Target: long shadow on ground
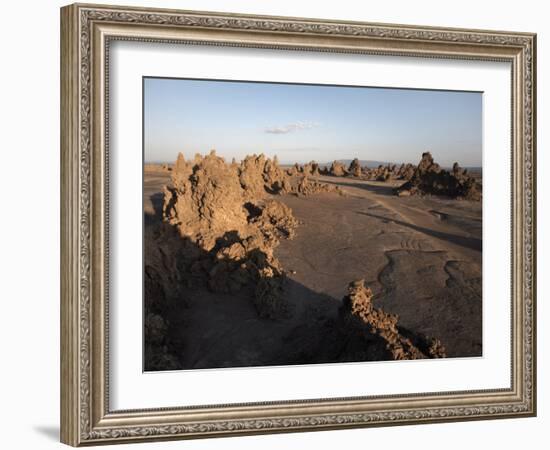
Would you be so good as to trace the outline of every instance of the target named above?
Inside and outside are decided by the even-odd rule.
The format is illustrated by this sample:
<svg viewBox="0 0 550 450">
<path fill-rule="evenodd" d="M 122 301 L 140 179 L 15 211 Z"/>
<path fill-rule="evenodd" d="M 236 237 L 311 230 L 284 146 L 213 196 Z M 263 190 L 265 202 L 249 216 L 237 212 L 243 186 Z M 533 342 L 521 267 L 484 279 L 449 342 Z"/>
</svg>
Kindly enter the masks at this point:
<svg viewBox="0 0 550 450">
<path fill-rule="evenodd" d="M 391 222 L 401 226 L 406 227 L 433 237 L 450 242 L 463 247 L 478 251 L 482 251 L 482 240 L 475 238 L 462 236 L 435 230 L 428 228 L 419 226 L 399 220 L 371 213 L 360 211 L 356 211 L 356 214 L 359 214 L 379 219 L 385 222 Z"/>
<path fill-rule="evenodd" d="M 345 177 L 334 177 L 334 180 L 327 179 L 326 175 L 322 180 L 324 183 L 336 185 L 342 187 L 350 187 L 357 188 L 372 192 L 381 195 L 390 196 L 394 197 L 394 187 L 390 186 L 376 185 L 365 183 L 360 183 L 351 181 L 347 182 Z"/>
</svg>

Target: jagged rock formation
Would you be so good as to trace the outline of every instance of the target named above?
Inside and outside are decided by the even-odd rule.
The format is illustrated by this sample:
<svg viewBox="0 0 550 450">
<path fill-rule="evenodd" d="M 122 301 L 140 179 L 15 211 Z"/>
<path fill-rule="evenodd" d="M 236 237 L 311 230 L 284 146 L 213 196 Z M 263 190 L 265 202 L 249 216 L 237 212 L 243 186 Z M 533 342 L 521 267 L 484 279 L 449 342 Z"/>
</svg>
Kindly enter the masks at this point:
<svg viewBox="0 0 550 450">
<path fill-rule="evenodd" d="M 337 176 L 339 177 L 347 175 L 348 172 L 343 163 L 342 163 L 338 161 L 334 161 L 331 166 L 329 170 L 329 174 L 333 176 Z"/>
<path fill-rule="evenodd" d="M 391 176 L 392 172 L 390 165 L 386 166 L 380 165 L 376 171 L 373 175 L 373 177 L 376 181 L 380 181 L 384 182 L 389 180 Z"/>
<path fill-rule="evenodd" d="M 249 223 L 253 225 L 259 229 L 263 235 L 265 240 L 271 247 L 275 246 L 281 238 L 292 239 L 295 235 L 295 230 L 299 223 L 293 216 L 292 211 L 289 207 L 279 201 L 271 200 L 267 200 L 256 205 L 256 210 L 249 213 Z"/>
<path fill-rule="evenodd" d="M 380 165 L 376 168 L 362 167 L 358 158 L 354 158 L 347 169 L 340 161 L 334 161 L 330 167 L 325 167 L 318 169 L 317 174 L 341 177 L 346 176 L 360 178 L 364 180 L 384 182 L 391 180 L 401 180 L 410 181 L 418 171 L 422 174 L 429 172 L 438 173 L 445 173 L 438 164 L 433 163 L 433 158 L 431 161 L 426 157 L 428 159 L 423 159 L 418 166 L 408 163 L 404 163 L 399 166 L 395 164 Z M 470 189 L 467 172 L 456 165 L 451 174 L 465 186 L 466 192 Z M 291 175 L 309 174 L 309 164 L 303 167 L 298 166 L 290 171 Z M 470 195 L 475 196 L 474 191 L 470 190 Z M 430 155 L 428 153 L 423 155 Z M 409 195 L 407 193 L 402 195 Z"/>
<path fill-rule="evenodd" d="M 360 177 L 362 174 L 362 169 L 360 164 L 358 158 L 354 158 L 356 159 L 353 159 L 349 166 L 348 171 L 351 176 Z"/>
<path fill-rule="evenodd" d="M 166 187 L 164 193 L 164 219 L 177 228 L 181 235 L 199 243 L 201 247 L 208 251 L 213 247 L 217 238 L 227 231 L 240 229 L 247 218 L 247 214 L 244 208 L 245 198 L 245 192 L 249 193 L 259 191 L 258 184 L 261 180 L 242 179 L 234 168 L 213 153 L 204 158 L 197 154 L 192 162 L 186 162 L 181 152 L 172 173 L 172 187 Z"/>
<path fill-rule="evenodd" d="M 413 165 L 409 163 L 405 164 L 402 164 L 398 170 L 397 169 L 396 178 L 398 179 L 407 181 L 411 179 L 414 174 L 415 170 L 415 169 L 414 165 Z"/>
<path fill-rule="evenodd" d="M 264 200 L 268 193 L 278 193 L 284 190 L 285 175 L 276 162 L 268 159 L 262 155 L 246 157 L 239 166 L 227 164 L 213 152 L 204 158 L 198 155 L 188 163 L 180 153 L 172 175 L 172 187 L 165 187 L 163 215 L 164 221 L 174 226 L 182 237 L 197 248 L 199 255 L 193 259 L 193 252 L 188 252 L 192 259 L 184 264 L 194 278 L 204 278 L 209 288 L 215 292 L 235 292 L 250 283 L 257 285 L 255 303 L 260 316 L 275 318 L 284 312 L 284 304 L 280 293 L 284 278 L 284 273 L 273 253 L 281 238 L 292 238 L 297 224 L 290 209 L 283 204 L 274 200 Z"/>
<path fill-rule="evenodd" d="M 385 166 L 380 164 L 377 168 L 371 169 L 365 167 L 363 170 L 363 175 L 365 179 L 370 180 L 376 181 L 385 182 L 397 177 L 398 170 L 395 164 L 388 164 Z"/>
<path fill-rule="evenodd" d="M 298 176 L 301 172 L 300 166 L 297 164 L 295 164 L 295 165 L 288 169 L 287 168 L 286 174 L 291 177 L 296 176 Z"/>
<path fill-rule="evenodd" d="M 434 161 L 432 156 L 428 151 L 422 154 L 422 158 L 410 179 L 396 190 L 396 194 L 400 196 L 419 195 L 438 195 L 447 196 L 453 198 L 461 198 L 478 201 L 482 199 L 481 187 L 474 178 L 469 176 L 466 169 L 461 169 L 458 163 L 454 163 L 453 168 L 450 172 L 443 169 Z"/>
<path fill-rule="evenodd" d="M 298 195 L 309 195 L 321 192 L 341 192 L 336 186 L 310 180 L 304 175 L 300 180 L 290 177 L 280 168 L 276 159 L 272 160 L 262 155 L 247 156 L 239 165 L 234 161 L 229 165 L 213 151 L 207 156 L 196 155 L 194 159 L 189 161 L 180 153 L 171 175 L 172 185 L 164 188 L 163 220 L 174 227 L 183 240 L 178 247 L 186 247 L 185 255 L 179 257 L 179 263 L 188 273 L 186 284 L 202 282 L 215 292 L 236 292 L 245 286 L 252 284 L 256 286 L 255 304 L 261 316 L 273 318 L 283 315 L 285 307 L 281 293 L 285 277 L 284 272 L 273 253 L 281 239 L 291 239 L 298 224 L 289 208 L 276 200 L 268 199 L 269 194 L 292 193 Z M 313 172 L 319 167 L 311 162 L 307 170 Z"/>
<path fill-rule="evenodd" d="M 266 193 L 266 187 L 263 177 L 264 170 L 266 161 L 263 155 L 258 156 L 252 155 L 254 156 L 247 156 L 241 163 L 239 171 L 239 180 L 241 185 L 245 192 L 245 196 L 252 199 L 265 197 Z"/>
<path fill-rule="evenodd" d="M 387 166 L 381 165 L 377 168 L 371 170 L 368 166 L 362 167 L 358 158 L 354 158 L 347 169 L 340 161 L 334 161 L 329 169 L 325 169 L 320 172 L 324 175 L 341 176 L 346 176 L 360 178 L 365 180 L 386 181 L 392 178 L 399 178 L 399 170 L 395 164 L 388 164 Z"/>
<path fill-rule="evenodd" d="M 310 162 L 304 165 L 301 169 L 301 173 L 302 173 L 306 176 L 318 176 L 320 175 L 318 163 L 314 161 L 310 161 Z"/>
<path fill-rule="evenodd" d="M 239 180 L 244 190 L 247 197 L 253 199 L 261 198 L 265 197 L 267 193 L 276 194 L 283 192 L 283 184 L 287 177 L 283 170 L 280 168 L 276 159 L 272 160 L 262 154 L 258 155 L 247 156 L 241 163 L 239 169 Z"/>
<path fill-rule="evenodd" d="M 331 184 L 323 183 L 318 182 L 314 180 L 310 180 L 307 176 L 304 176 L 298 184 L 296 188 L 293 192 L 297 194 L 297 195 L 306 196 L 324 192 L 332 192 L 337 193 L 340 195 L 344 195 L 344 193 L 339 186 Z"/>
<path fill-rule="evenodd" d="M 410 359 L 439 358 L 446 356 L 444 347 L 438 339 L 427 340 L 416 338 L 420 345 L 415 345 L 410 338 L 401 334 L 398 325 L 398 315 L 386 313 L 381 309 L 374 308 L 372 301 L 373 297 L 372 291 L 364 285 L 364 280 L 359 280 L 350 283 L 348 287 L 348 295 L 344 297 L 341 313 L 348 322 L 350 328 L 354 329 L 356 333 L 365 334 L 374 334 L 383 338 L 386 343 L 386 349 L 390 352 L 393 359 L 398 360 Z"/>
</svg>

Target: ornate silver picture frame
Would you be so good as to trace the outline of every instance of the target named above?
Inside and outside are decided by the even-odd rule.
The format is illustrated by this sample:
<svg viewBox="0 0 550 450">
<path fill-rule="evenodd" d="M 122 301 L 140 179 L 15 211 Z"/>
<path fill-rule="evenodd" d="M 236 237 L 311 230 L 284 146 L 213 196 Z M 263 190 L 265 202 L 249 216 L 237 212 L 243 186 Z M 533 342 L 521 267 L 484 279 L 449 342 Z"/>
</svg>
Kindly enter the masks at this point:
<svg viewBox="0 0 550 450">
<path fill-rule="evenodd" d="M 61 8 L 61 441 L 73 446 L 285 432 L 293 432 L 360 427 L 535 416 L 536 412 L 536 266 L 536 94 L 536 35 L 529 33 L 441 28 L 218 13 L 75 4 Z M 511 162 L 511 184 L 501 186 L 511 191 L 511 298 L 501 300 L 509 302 L 511 322 L 510 387 L 504 388 L 364 396 L 359 391 L 356 396 L 301 400 L 267 401 L 259 397 L 257 401 L 201 406 L 185 404 L 169 407 L 116 410 L 110 404 L 109 301 L 109 182 L 109 69 L 110 46 L 117 41 L 123 41 L 313 52 L 414 57 L 420 60 L 435 59 L 508 62 L 511 68 Z"/>
</svg>

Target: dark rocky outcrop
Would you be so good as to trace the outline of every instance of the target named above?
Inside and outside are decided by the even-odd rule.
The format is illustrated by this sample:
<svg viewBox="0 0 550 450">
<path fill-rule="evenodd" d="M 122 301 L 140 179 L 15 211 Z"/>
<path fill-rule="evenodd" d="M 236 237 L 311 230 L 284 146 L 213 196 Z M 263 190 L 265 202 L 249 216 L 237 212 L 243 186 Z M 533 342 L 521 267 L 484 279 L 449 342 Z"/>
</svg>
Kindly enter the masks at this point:
<svg viewBox="0 0 550 450">
<path fill-rule="evenodd" d="M 359 161 L 358 158 L 354 158 L 356 159 L 353 159 L 349 166 L 348 171 L 351 176 L 360 177 L 362 174 L 362 169 Z"/>
<path fill-rule="evenodd" d="M 477 201 L 481 200 L 482 195 L 481 186 L 474 178 L 469 176 L 466 169 L 461 169 L 458 163 L 454 163 L 452 170 L 448 171 L 441 168 L 439 164 L 435 163 L 432 156 L 429 152 L 424 152 L 421 160 L 408 181 L 394 191 L 400 196 L 419 195 L 435 195 L 446 196 L 452 198 L 460 198 Z"/>
<path fill-rule="evenodd" d="M 411 338 L 404 336 L 400 331 L 398 324 L 399 319 L 397 315 L 386 313 L 382 309 L 373 307 L 373 295 L 371 289 L 364 286 L 364 280 L 357 280 L 348 285 L 348 294 L 343 300 L 341 315 L 349 332 L 357 339 L 363 339 L 367 341 L 372 341 L 372 335 L 380 336 L 384 341 L 386 348 L 392 359 L 398 360 L 411 359 L 438 358 L 445 357 L 445 349 L 439 340 L 435 339 L 428 340 L 419 336 L 414 339 L 425 344 L 418 346 L 414 344 Z"/>
<path fill-rule="evenodd" d="M 398 170 L 396 176 L 397 179 L 401 180 L 405 180 L 407 181 L 411 179 L 414 174 L 415 170 L 415 166 L 412 164 L 408 163 L 406 164 L 402 164 Z"/>
</svg>

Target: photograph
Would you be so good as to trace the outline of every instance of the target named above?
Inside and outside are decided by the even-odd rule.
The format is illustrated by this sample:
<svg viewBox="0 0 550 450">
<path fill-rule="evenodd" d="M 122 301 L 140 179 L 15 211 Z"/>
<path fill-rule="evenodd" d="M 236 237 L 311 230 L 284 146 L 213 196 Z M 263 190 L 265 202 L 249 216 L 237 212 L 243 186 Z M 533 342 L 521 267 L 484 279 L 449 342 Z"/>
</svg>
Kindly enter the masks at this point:
<svg viewBox="0 0 550 450">
<path fill-rule="evenodd" d="M 270 366 L 359 363 L 447 358 L 478 358 L 483 356 L 482 246 L 483 124 L 483 92 L 364 86 L 150 77 L 142 77 L 143 165 L 143 368 L 144 372 Z"/>
<path fill-rule="evenodd" d="M 75 4 L 63 6 L 53 22 L 59 33 L 52 33 L 61 64 L 51 74 L 59 87 L 59 114 L 47 114 L 43 132 L 16 132 L 18 141 L 56 131 L 59 142 L 59 171 L 33 162 L 45 175 L 59 174 L 59 209 L 51 208 L 59 222 L 59 305 L 56 322 L 38 314 L 41 323 L 58 323 L 59 358 L 47 358 L 56 364 L 59 393 L 59 440 L 73 446 L 171 441 L 245 436 L 256 446 L 269 447 L 266 435 L 369 428 L 369 444 L 386 446 L 389 426 L 404 438 L 395 445 L 415 446 L 411 435 L 418 428 L 441 429 L 441 440 L 417 439 L 449 446 L 449 426 L 463 428 L 470 442 L 451 441 L 460 448 L 524 438 L 534 427 L 511 433 L 515 419 L 537 417 L 537 315 L 537 258 L 544 252 L 537 245 L 537 73 L 540 19 L 531 28 L 526 11 L 508 8 L 509 23 L 494 13 L 494 5 L 459 8 L 450 16 L 434 7 L 390 8 L 387 14 L 340 4 L 323 12 L 291 2 L 271 8 L 257 2 L 254 8 L 173 5 L 169 8 L 144 3 L 134 6 Z M 29 67 L 30 86 L 39 86 L 35 67 Z M 29 259 L 17 240 L 13 240 L 23 261 Z M 30 271 L 15 286 L 28 286 Z M 324 445 L 332 433 L 320 433 Z"/>
</svg>

